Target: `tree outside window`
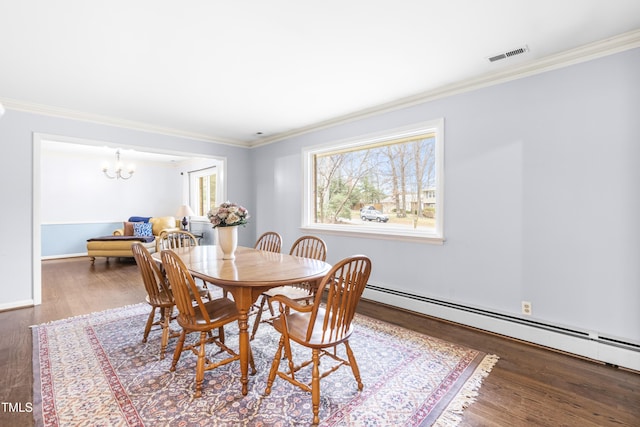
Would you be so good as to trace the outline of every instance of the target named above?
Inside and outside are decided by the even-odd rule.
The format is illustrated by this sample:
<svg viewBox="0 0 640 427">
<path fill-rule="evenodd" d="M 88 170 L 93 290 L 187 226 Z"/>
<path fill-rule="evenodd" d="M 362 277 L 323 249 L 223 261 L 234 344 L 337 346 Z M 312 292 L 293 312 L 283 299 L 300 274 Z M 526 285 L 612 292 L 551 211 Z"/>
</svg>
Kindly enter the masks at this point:
<svg viewBox="0 0 640 427">
<path fill-rule="evenodd" d="M 392 132 L 381 137 L 365 138 L 361 141 L 333 145 L 306 152 L 308 165 L 306 190 L 308 207 L 306 215 L 306 227 L 379 234 L 442 238 L 442 216 L 441 212 L 442 186 L 442 120 L 407 131 Z"/>
</svg>

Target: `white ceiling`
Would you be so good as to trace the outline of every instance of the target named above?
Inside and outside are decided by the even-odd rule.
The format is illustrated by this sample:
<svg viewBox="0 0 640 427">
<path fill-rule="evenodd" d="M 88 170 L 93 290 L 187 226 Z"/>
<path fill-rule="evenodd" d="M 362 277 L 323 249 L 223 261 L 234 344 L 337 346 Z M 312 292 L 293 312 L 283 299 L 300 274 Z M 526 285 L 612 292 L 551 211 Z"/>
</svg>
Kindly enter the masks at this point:
<svg viewBox="0 0 640 427">
<path fill-rule="evenodd" d="M 112 0 L 105 2 L 78 0 L 0 0 L 0 101 L 8 108 L 40 111 L 249 146 L 346 117 L 352 117 L 385 105 L 395 105 L 458 83 L 532 63 L 564 51 L 640 29 L 640 1 L 636 0 L 338 0 L 309 1 L 291 0 L 252 0 L 238 1 L 206 0 Z M 527 45 L 530 52 L 490 64 L 487 57 Z"/>
<path fill-rule="evenodd" d="M 71 142 L 52 139 L 43 139 L 41 142 L 42 153 L 44 156 L 59 153 L 65 156 L 72 156 L 81 158 L 92 157 L 101 157 L 106 161 L 115 164 L 116 150 L 120 151 L 123 163 L 128 164 L 132 162 L 151 162 L 169 164 L 175 164 L 183 161 L 196 159 L 197 157 L 174 154 L 170 154 L 147 150 L 142 151 L 126 147 L 88 144 L 79 141 Z"/>
</svg>

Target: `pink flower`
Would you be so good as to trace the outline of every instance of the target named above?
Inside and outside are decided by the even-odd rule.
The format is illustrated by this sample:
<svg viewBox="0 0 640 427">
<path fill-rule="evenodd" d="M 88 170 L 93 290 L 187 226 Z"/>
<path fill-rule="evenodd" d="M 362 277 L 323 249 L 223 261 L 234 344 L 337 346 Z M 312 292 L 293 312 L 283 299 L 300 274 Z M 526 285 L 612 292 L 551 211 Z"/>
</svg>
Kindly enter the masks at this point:
<svg viewBox="0 0 640 427">
<path fill-rule="evenodd" d="M 209 211 L 207 215 L 214 228 L 220 226 L 220 227 L 244 225 L 248 222 L 249 214 L 247 209 L 234 203 L 229 202 L 225 202 L 213 210 Z"/>
</svg>

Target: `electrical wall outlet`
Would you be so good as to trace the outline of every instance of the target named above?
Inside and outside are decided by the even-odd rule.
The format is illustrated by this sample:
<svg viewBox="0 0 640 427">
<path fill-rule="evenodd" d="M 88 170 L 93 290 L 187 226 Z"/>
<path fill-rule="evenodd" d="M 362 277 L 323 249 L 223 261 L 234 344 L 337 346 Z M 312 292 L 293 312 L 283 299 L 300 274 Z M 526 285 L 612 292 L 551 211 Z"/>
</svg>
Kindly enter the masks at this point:
<svg viewBox="0 0 640 427">
<path fill-rule="evenodd" d="M 522 301 L 521 304 L 521 306 L 522 314 L 527 315 L 531 315 L 532 313 L 532 306 L 531 302 L 526 301 Z"/>
</svg>

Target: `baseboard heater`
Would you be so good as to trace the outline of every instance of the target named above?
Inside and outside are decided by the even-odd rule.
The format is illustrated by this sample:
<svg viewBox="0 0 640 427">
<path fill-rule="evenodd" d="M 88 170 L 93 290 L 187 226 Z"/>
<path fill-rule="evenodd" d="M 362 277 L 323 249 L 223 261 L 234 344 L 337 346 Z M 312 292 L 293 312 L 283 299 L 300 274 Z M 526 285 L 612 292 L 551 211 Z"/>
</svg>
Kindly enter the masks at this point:
<svg viewBox="0 0 640 427">
<path fill-rule="evenodd" d="M 472 307 L 368 284 L 365 290 L 364 298 L 466 325 L 558 349 L 614 365 L 640 371 L 640 344 L 560 326 Z M 560 336 L 567 337 L 560 345 L 554 345 Z M 514 327 L 500 327 L 500 322 L 506 322 Z M 552 334 L 556 336 L 553 340 L 544 337 Z M 424 309 L 421 304 L 429 305 L 429 310 Z M 604 345 L 610 350 L 602 351 Z M 472 316 L 483 320 L 478 322 Z M 594 345 L 599 347 L 594 349 Z"/>
</svg>

